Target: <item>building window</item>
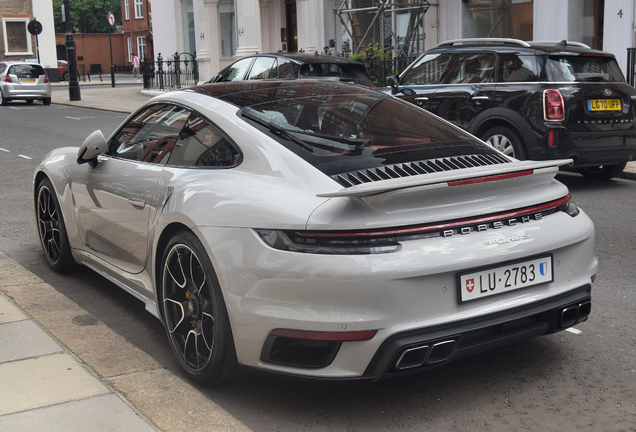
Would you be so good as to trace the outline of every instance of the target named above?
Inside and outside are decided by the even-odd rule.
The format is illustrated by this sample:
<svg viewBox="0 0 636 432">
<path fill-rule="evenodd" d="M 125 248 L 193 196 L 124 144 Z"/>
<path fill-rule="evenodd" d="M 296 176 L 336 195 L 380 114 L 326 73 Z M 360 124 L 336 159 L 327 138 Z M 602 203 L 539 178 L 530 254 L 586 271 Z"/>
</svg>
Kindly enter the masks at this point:
<svg viewBox="0 0 636 432">
<path fill-rule="evenodd" d="M 134 0 L 135 14 L 135 18 L 138 19 L 143 18 L 143 0 Z"/>
<path fill-rule="evenodd" d="M 4 54 L 8 56 L 11 55 L 33 55 L 32 47 L 31 36 L 28 32 L 27 27 L 29 21 L 29 17 L 19 18 L 2 17 L 2 27 L 4 46 Z"/>
<path fill-rule="evenodd" d="M 482 37 L 495 37 L 514 38 L 524 40 L 533 40 L 533 0 L 516 0 L 511 2 L 507 0 L 466 0 L 461 2 L 463 7 L 463 38 Z"/>
<path fill-rule="evenodd" d="M 231 57 L 235 55 L 236 51 L 236 41 L 235 8 L 235 0 L 221 0 L 219 4 L 220 25 L 221 41 L 221 57 Z"/>
<path fill-rule="evenodd" d="M 140 60 L 144 60 L 146 55 L 145 42 L 145 38 L 144 36 L 141 36 L 137 37 L 137 53 L 140 59 Z"/>
<path fill-rule="evenodd" d="M 127 38 L 128 57 L 128 62 L 131 63 L 132 63 L 133 57 L 132 46 L 132 42 L 130 37 Z"/>
<path fill-rule="evenodd" d="M 130 19 L 130 12 L 129 8 L 130 4 L 129 5 L 130 0 L 125 0 L 124 3 L 124 7 L 125 19 L 128 20 Z"/>
</svg>

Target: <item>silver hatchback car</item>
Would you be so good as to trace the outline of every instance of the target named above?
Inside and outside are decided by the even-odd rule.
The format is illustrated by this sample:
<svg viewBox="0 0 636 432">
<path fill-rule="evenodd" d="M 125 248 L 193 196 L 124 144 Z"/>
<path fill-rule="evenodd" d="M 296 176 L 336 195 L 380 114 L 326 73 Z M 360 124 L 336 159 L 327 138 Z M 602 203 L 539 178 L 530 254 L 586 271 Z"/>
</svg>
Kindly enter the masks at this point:
<svg viewBox="0 0 636 432">
<path fill-rule="evenodd" d="M 51 101 L 51 86 L 48 75 L 41 65 L 34 63 L 29 63 L 21 61 L 5 61 L 0 63 L 0 105 L 5 106 L 10 100 L 25 100 L 29 105 L 35 100 L 41 100 L 44 105 L 50 105 Z"/>
</svg>

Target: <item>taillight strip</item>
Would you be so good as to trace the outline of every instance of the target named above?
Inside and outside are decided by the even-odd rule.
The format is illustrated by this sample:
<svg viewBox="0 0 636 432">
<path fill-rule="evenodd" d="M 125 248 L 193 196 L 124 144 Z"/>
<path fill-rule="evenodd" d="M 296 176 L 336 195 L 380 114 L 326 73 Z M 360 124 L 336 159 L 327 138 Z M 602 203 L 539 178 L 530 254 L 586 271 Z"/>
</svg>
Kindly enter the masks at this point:
<svg viewBox="0 0 636 432">
<path fill-rule="evenodd" d="M 364 341 L 372 339 L 377 334 L 377 330 L 348 332 L 330 332 L 310 331 L 286 329 L 275 329 L 269 335 L 274 336 L 285 337 L 289 338 L 310 340 L 333 341 Z"/>
<path fill-rule="evenodd" d="M 325 238 L 370 238 L 395 237 L 419 235 L 465 226 L 481 224 L 530 215 L 540 212 L 554 209 L 568 203 L 572 197 L 568 194 L 562 198 L 542 204 L 511 211 L 493 214 L 488 216 L 464 219 L 456 221 L 427 225 L 404 228 L 382 230 L 378 231 L 354 232 L 330 232 L 294 231 L 294 234 L 302 237 Z"/>
<path fill-rule="evenodd" d="M 471 179 L 448 182 L 448 186 L 456 186 L 472 184 L 480 183 L 499 180 L 507 179 L 531 175 L 535 172 L 532 170 L 526 170 L 512 173 L 497 175 L 475 178 Z"/>
</svg>

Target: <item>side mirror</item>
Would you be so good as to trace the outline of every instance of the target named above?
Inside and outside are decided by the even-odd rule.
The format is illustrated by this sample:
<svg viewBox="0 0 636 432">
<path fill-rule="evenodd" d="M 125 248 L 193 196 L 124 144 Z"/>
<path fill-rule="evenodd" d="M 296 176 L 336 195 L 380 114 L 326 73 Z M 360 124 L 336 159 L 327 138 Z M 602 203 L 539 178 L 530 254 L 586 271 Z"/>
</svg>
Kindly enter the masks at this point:
<svg viewBox="0 0 636 432">
<path fill-rule="evenodd" d="M 394 95 L 398 93 L 399 93 L 399 77 L 395 75 L 394 75 L 387 77 L 387 83 L 391 88 L 391 93 Z"/>
<path fill-rule="evenodd" d="M 80 164 L 90 162 L 93 167 L 95 167 L 97 163 L 97 157 L 105 152 L 107 148 L 107 144 L 101 130 L 96 130 L 87 137 L 78 151 L 77 163 Z"/>
</svg>

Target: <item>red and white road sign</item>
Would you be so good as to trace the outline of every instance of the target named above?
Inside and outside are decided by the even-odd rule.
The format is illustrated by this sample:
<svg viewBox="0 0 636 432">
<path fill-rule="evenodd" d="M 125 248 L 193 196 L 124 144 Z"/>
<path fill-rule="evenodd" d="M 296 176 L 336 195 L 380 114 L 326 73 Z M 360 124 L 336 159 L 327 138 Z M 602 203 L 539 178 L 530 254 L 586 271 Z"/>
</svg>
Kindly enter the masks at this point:
<svg viewBox="0 0 636 432">
<path fill-rule="evenodd" d="M 115 25 L 115 17 L 113 13 L 109 12 L 107 15 L 108 22 L 111 27 Z"/>
</svg>

